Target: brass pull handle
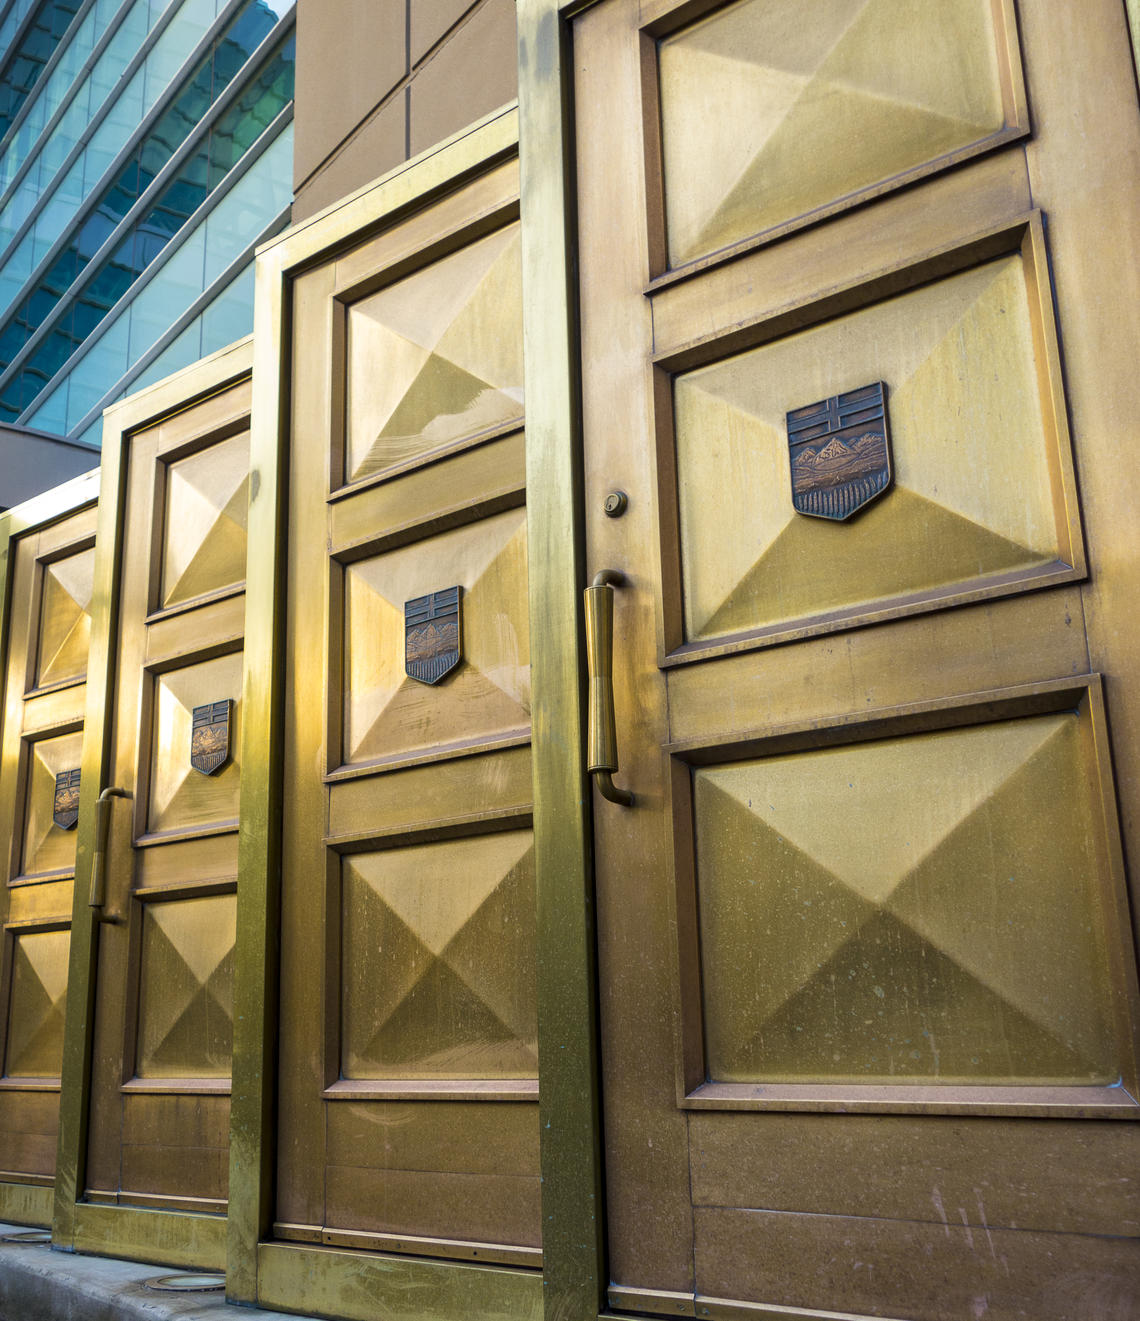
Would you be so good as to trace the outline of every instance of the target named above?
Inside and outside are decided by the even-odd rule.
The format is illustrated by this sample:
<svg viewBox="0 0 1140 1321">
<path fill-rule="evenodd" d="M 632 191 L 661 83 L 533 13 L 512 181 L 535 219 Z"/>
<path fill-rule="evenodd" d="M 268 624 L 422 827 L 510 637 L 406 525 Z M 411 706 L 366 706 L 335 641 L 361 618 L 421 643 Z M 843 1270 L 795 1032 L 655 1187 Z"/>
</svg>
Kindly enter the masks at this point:
<svg viewBox="0 0 1140 1321">
<path fill-rule="evenodd" d="M 109 787 L 103 789 L 96 803 L 96 837 L 92 868 L 89 896 L 89 907 L 101 911 L 105 901 L 105 886 L 106 854 L 112 807 L 112 799 L 117 798 L 130 798 L 130 794 L 124 789 L 117 787 Z"/>
<path fill-rule="evenodd" d="M 613 774 L 619 769 L 613 687 L 613 587 L 625 584 L 624 576 L 614 570 L 601 570 L 584 593 L 589 684 L 588 695 L 588 771 L 594 778 L 599 791 L 608 801 L 630 807 L 634 800 L 633 794 L 614 785 Z"/>
</svg>

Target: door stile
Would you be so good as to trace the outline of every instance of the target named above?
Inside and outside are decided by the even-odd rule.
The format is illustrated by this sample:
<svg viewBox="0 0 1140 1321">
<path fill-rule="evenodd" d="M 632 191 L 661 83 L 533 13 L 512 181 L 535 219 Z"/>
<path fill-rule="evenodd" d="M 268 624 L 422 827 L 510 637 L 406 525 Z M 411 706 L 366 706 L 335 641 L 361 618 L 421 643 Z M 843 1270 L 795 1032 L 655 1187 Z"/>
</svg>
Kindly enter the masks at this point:
<svg viewBox="0 0 1140 1321">
<path fill-rule="evenodd" d="M 246 769 L 240 800 L 234 990 L 234 1040 L 230 1124 L 230 1157 L 226 1285 L 228 1300 L 252 1304 L 257 1300 L 257 1243 L 268 1235 L 272 1219 L 278 982 L 282 771 L 281 732 L 284 697 L 284 628 L 286 456 L 288 322 L 283 248 L 277 246 L 259 256 L 256 265 L 253 387 L 251 419 L 245 650 L 243 697 L 242 763 Z"/>
<path fill-rule="evenodd" d="M 20 539 L 95 504 L 99 493 L 99 474 L 98 469 L 16 506 L 0 517 L 0 657 L 4 666 L 0 678 L 0 704 L 7 705 L 6 678 L 8 671 L 8 649 L 13 644 L 14 624 L 13 618 L 16 547 Z M 0 1181 L 0 1217 L 12 1223 L 51 1225 L 53 1193 L 50 1185 Z M 16 827 L 17 800 L 5 804 L 5 835 L 10 838 Z M 0 1031 L 6 1039 L 8 1026 L 6 1021 Z M 9 967 L 5 972 L 6 983 L 12 976 Z M 6 1051 L 6 1041 L 0 1041 L 0 1050 Z M 6 998 L 11 989 L 5 986 Z"/>
<path fill-rule="evenodd" d="M 545 1314 L 563 1321 L 588 1321 L 604 1307 L 606 1282 L 601 1150 L 597 978 L 591 804 L 584 754 L 584 670 L 582 599 L 584 551 L 575 245 L 569 26 L 556 0 L 521 0 L 518 6 L 520 131 L 525 357 L 528 405 L 527 480 L 533 718 L 534 829 L 536 854 L 540 1112 Z"/>
<path fill-rule="evenodd" d="M 247 338 L 109 409 L 105 414 L 92 605 L 92 630 L 88 674 L 67 1015 L 65 1024 L 60 1125 L 52 1234 L 56 1247 L 204 1268 L 219 1269 L 224 1261 L 225 1226 L 222 1219 L 187 1212 L 83 1203 L 88 1149 L 100 922 L 89 903 L 96 838 L 95 804 L 109 773 L 115 736 L 116 665 L 112 657 L 118 642 L 131 435 L 226 390 L 250 373 L 250 343 Z"/>
<path fill-rule="evenodd" d="M 105 419 L 100 476 L 100 499 L 97 522 L 80 799 L 64 1043 L 61 1077 L 61 1101 L 52 1234 L 53 1245 L 74 1251 L 77 1208 L 85 1176 L 95 1009 L 95 969 L 98 950 L 98 917 L 88 903 L 96 832 L 95 807 L 109 762 L 113 725 L 111 718 L 115 673 L 110 657 L 118 631 L 118 605 L 126 508 L 125 427 L 115 431 L 112 419 Z"/>
</svg>

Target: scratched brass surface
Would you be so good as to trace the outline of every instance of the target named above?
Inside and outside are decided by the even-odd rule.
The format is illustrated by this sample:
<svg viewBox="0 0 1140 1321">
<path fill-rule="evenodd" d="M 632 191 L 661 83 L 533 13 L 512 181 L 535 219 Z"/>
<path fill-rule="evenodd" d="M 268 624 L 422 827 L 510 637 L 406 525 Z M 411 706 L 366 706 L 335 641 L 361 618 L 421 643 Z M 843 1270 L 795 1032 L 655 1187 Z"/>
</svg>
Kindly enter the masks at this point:
<svg viewBox="0 0 1140 1321">
<path fill-rule="evenodd" d="M 686 635 L 691 640 L 735 633 L 998 575 L 1028 570 L 1058 559 L 1058 517 L 1052 478 L 1060 461 L 1043 412 L 1035 342 L 1021 257 L 1009 256 L 686 375 L 675 382 L 678 477 Z M 872 506 L 843 524 L 803 517 L 793 510 L 784 414 L 789 409 L 881 377 L 887 384 L 895 485 Z"/>
<path fill-rule="evenodd" d="M 346 480 L 359 480 L 439 449 L 463 437 L 522 416 L 522 344 L 516 329 L 521 317 L 521 276 L 518 223 L 505 227 L 350 305 L 347 316 L 347 417 Z"/>
<path fill-rule="evenodd" d="M 315 1227 L 338 1243 L 382 1249 L 415 1238 L 417 1253 L 448 1260 L 458 1240 L 513 1259 L 540 1243 L 541 1227 L 532 1147 L 536 1112 L 534 901 L 530 834 L 528 585 L 523 466 L 517 179 L 496 120 L 471 134 L 463 170 L 450 189 L 383 227 L 363 213 L 354 232 L 338 211 L 282 241 L 279 259 L 308 254 L 284 290 L 274 328 L 289 366 L 288 414 L 278 423 L 289 447 L 288 565 L 284 687 L 280 1017 L 275 1224 Z M 433 685 L 406 676 L 405 602 L 454 587 L 461 588 L 460 662 Z M 375 1145 L 390 1124 L 395 1103 L 432 1145 L 453 1153 L 402 1166 Z M 490 1106 L 517 1111 L 503 1137 L 513 1174 L 489 1170 L 480 1141 Z M 348 1119 L 369 1140 L 343 1141 Z"/>
<path fill-rule="evenodd" d="M 53 822 L 56 775 L 80 766 L 83 736 L 79 732 L 50 738 L 40 739 L 28 745 L 25 790 L 25 820 L 20 872 L 25 875 L 75 868 L 76 829 L 63 830 Z"/>
<path fill-rule="evenodd" d="M 514 831 L 346 857 L 342 863 L 342 1075 L 347 1078 L 518 1078 L 536 1076 L 533 846 L 530 832 Z M 375 976 L 378 950 L 385 975 Z"/>
<path fill-rule="evenodd" d="M 85 675 L 90 637 L 90 606 L 93 587 L 94 549 L 90 547 L 43 565 L 38 643 L 34 687 L 81 679 Z"/>
<path fill-rule="evenodd" d="M 13 940 L 12 965 L 4 1070 L 4 1077 L 58 1078 L 61 1066 L 67 987 L 67 968 L 70 934 L 68 930 L 17 932 Z"/>
<path fill-rule="evenodd" d="M 1019 1082 L 1112 1084 L 1122 1072 L 1112 1038 L 1095 812 L 1086 787 L 1094 775 L 1075 715 L 1053 715 L 696 770 L 694 777 L 707 1076 L 713 1081 Z"/>
<path fill-rule="evenodd" d="M 215 1078 L 230 1075 L 233 1010 L 232 997 L 235 903 L 232 894 L 164 902 L 149 902 L 143 909 L 137 1071 L 139 1077 Z"/>
<path fill-rule="evenodd" d="M 240 652 L 161 674 L 154 679 L 154 708 L 150 761 L 150 784 L 147 829 L 157 831 L 237 820 L 240 777 L 240 703 L 242 676 L 242 656 Z M 197 706 L 229 697 L 235 702 L 230 715 L 230 757 L 213 775 L 204 775 L 191 766 L 192 711 Z"/>
<path fill-rule="evenodd" d="M 669 256 L 675 265 L 777 226 L 1000 131 L 1006 121 L 991 0 L 950 0 L 933 6 L 914 0 L 831 0 L 813 6 L 809 17 L 777 0 L 744 0 L 662 41 L 658 56 Z"/>
<path fill-rule="evenodd" d="M 245 579 L 249 467 L 249 435 L 246 431 L 166 466 L 160 606 L 170 606 L 238 584 Z"/>
<path fill-rule="evenodd" d="M 1140 480 L 1131 452 L 1139 276 L 1133 251 L 1119 244 L 1139 205 L 1140 117 L 1123 5 L 1099 0 L 1077 12 L 1039 0 L 973 9 L 1013 51 L 998 71 L 1024 64 L 1033 134 L 1010 135 L 1005 115 L 983 151 L 968 143 L 887 179 L 809 194 L 840 154 L 874 153 L 909 116 L 901 109 L 886 134 L 860 133 L 854 87 L 835 90 L 836 129 L 828 148 L 801 133 L 795 166 L 809 210 L 765 221 L 761 195 L 735 230 L 669 253 L 658 166 L 654 39 L 688 24 L 695 35 L 749 12 L 784 21 L 787 40 L 808 51 L 839 7 L 602 0 L 571 8 L 574 152 L 581 326 L 584 550 L 577 586 L 603 568 L 623 572 L 629 586 L 615 595 L 614 696 L 623 778 L 637 798 L 632 811 L 593 796 L 608 1279 L 613 1310 L 695 1315 L 868 1315 L 947 1321 L 983 1298 L 988 1318 L 1066 1318 L 1100 1306 L 1136 1312 L 1136 1201 L 1115 1202 L 1119 1161 L 1137 1152 L 1135 892 L 1117 847 L 1117 813 L 1128 859 L 1139 844 L 1140 665 L 1133 618 L 1140 578 L 1133 514 Z M 757 574 L 742 613 L 687 647 L 768 548 L 760 526 L 736 523 L 734 511 L 788 498 L 788 469 L 760 470 L 766 443 L 747 417 L 767 413 L 773 447 L 786 410 L 881 378 L 908 413 L 895 435 L 899 485 L 812 557 L 801 548 Z M 719 112 L 737 75 L 711 59 L 691 103 L 709 109 L 683 192 L 740 146 L 749 166 L 756 113 Z M 693 427 L 680 463 L 686 402 L 668 374 L 715 375 L 735 360 L 749 366 Z M 931 335 L 963 349 L 919 394 L 890 374 Z M 1021 711 L 1013 684 L 1040 698 L 1069 681 L 1087 684 L 1085 699 Z M 893 343 L 871 324 L 890 302 L 923 309 Z M 1010 283 L 962 303 L 953 325 L 938 326 L 958 291 L 1004 270 Z M 952 468 L 916 492 L 911 461 L 943 451 Z M 688 545 L 701 463 L 725 462 L 699 494 L 704 541 Z M 894 9 L 936 26 L 967 7 L 914 5 Z M 872 550 L 861 535 L 894 501 L 899 518 Z M 901 60 L 930 69 L 944 49 L 916 39 Z M 617 487 L 630 497 L 622 518 L 606 519 L 602 502 Z M 888 78 L 902 48 L 883 43 L 873 75 Z M 958 88 L 997 87 L 979 60 Z M 850 782 L 871 818 L 853 821 L 843 802 Z M 1033 728 L 1054 730 L 1038 751 L 1014 745 Z M 966 543 L 948 532 L 943 510 L 968 519 Z M 1080 490 L 1064 472 L 1067 416 Z M 888 9 L 868 2 L 847 11 L 872 24 Z M 871 772 L 884 736 L 894 752 L 885 771 Z M 1033 1223 L 1005 1194 L 1028 1189 Z M 1013 564 L 994 557 L 993 535 L 1012 543 Z M 948 714 L 970 702 L 976 729 Z M 551 754 L 544 735 L 535 739 L 536 768 Z M 768 1009 L 767 1061 L 755 1041 Z M 751 60 L 743 38 L 723 55 Z M 825 384 L 859 360 L 860 376 Z"/>
<path fill-rule="evenodd" d="M 529 640 L 527 626 L 526 539 L 525 511 L 519 508 L 347 567 L 345 574 L 346 689 L 344 702 L 345 762 L 357 762 L 523 730 L 529 725 Z M 404 602 L 419 595 L 457 583 L 462 589 L 462 662 L 456 670 L 431 688 L 409 677 L 405 670 Z"/>
</svg>

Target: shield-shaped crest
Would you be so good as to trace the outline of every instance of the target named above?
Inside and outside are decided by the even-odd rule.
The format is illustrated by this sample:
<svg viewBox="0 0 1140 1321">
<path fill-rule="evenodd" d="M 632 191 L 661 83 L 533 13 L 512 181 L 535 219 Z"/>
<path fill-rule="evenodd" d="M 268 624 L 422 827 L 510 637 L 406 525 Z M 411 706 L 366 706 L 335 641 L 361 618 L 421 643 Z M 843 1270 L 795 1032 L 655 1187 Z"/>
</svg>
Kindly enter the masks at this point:
<svg viewBox="0 0 1140 1321">
<path fill-rule="evenodd" d="M 77 768 L 60 772 L 56 775 L 53 808 L 53 823 L 61 829 L 69 830 L 75 827 L 78 820 L 81 770 Z"/>
<path fill-rule="evenodd" d="M 789 448 L 793 505 L 802 514 L 840 521 L 845 520 L 885 492 L 893 480 L 885 384 L 879 382 L 787 412 L 786 419 Z"/>
<path fill-rule="evenodd" d="M 435 684 L 460 663 L 461 658 L 460 607 L 461 587 L 454 586 L 405 602 L 405 668 L 408 676 L 425 684 Z"/>
<path fill-rule="evenodd" d="M 193 708 L 190 759 L 191 766 L 204 775 L 214 775 L 229 759 L 229 747 L 232 699 L 225 699 Z"/>
</svg>

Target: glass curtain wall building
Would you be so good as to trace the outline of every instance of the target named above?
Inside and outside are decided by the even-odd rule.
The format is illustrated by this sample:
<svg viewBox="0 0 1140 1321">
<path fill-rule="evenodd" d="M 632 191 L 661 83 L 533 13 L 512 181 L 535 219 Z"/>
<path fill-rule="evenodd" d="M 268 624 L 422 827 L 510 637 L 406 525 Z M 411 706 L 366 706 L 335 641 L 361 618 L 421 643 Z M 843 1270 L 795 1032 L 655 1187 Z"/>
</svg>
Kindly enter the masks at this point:
<svg viewBox="0 0 1140 1321">
<path fill-rule="evenodd" d="M 103 409 L 118 399 L 252 331 L 254 249 L 288 224 L 292 197 L 292 128 L 295 49 L 295 0 L 0 0 L 0 426 L 22 426 L 97 448 Z"/>
</svg>

